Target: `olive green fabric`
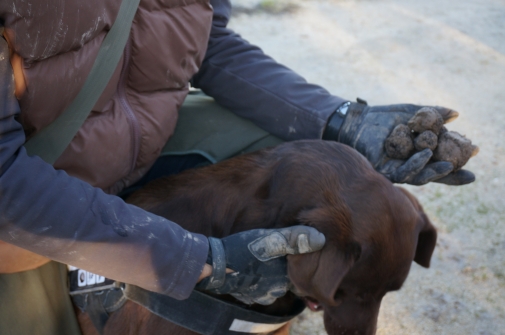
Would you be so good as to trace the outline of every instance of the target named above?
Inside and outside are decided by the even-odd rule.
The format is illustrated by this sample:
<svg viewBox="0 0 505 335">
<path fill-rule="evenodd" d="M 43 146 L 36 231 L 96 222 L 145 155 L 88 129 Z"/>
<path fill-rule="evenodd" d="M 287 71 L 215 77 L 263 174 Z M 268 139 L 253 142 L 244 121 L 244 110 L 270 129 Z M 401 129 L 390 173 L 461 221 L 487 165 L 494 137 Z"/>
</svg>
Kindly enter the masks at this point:
<svg viewBox="0 0 505 335">
<path fill-rule="evenodd" d="M 199 153 L 214 163 L 241 154 L 254 151 L 264 147 L 279 145 L 282 140 L 257 127 L 253 122 L 242 118 L 215 103 L 212 98 L 201 94 L 189 94 L 180 110 L 177 125 L 174 134 L 164 147 L 161 155 L 181 155 Z"/>
<path fill-rule="evenodd" d="M 65 265 L 55 262 L 50 262 L 36 269 L 12 274 L 0 274 L 0 334 L 5 335 L 81 335 L 80 331 L 68 292 L 67 285 L 67 270 Z"/>
</svg>

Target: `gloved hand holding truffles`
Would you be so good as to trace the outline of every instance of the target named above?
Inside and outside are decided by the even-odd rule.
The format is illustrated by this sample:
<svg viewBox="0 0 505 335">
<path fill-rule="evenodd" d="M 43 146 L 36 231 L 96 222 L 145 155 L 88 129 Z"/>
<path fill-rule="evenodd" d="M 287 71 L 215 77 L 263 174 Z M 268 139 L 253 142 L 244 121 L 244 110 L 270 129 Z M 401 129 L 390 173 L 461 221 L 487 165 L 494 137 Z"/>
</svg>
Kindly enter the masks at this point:
<svg viewBox="0 0 505 335">
<path fill-rule="evenodd" d="M 423 107 L 417 111 L 407 124 L 400 124 L 395 127 L 385 142 L 385 149 L 388 156 L 394 159 L 406 159 L 418 152 L 427 149 L 433 151 L 432 161 L 444 161 L 452 163 L 455 171 L 459 170 L 467 163 L 469 159 L 477 154 L 479 150 L 478 146 L 472 145 L 470 140 L 456 132 L 447 130 L 444 126 L 444 120 L 440 114 L 435 108 L 429 107 Z M 454 120 L 458 116 L 456 114 L 450 121 Z"/>
<path fill-rule="evenodd" d="M 340 106 L 330 118 L 322 137 L 325 140 L 335 140 L 353 147 L 363 155 L 377 171 L 394 183 L 406 183 L 414 185 L 421 185 L 431 182 L 443 183 L 449 185 L 464 185 L 475 181 L 475 175 L 470 171 L 461 169 L 468 159 L 478 153 L 478 148 L 472 145 L 469 140 L 455 132 L 449 131 L 444 127 L 444 123 L 452 122 L 459 114 L 449 108 L 420 106 L 411 104 L 403 104 L 380 106 L 368 106 L 365 100 L 358 99 L 358 103 L 348 102 Z"/>
</svg>

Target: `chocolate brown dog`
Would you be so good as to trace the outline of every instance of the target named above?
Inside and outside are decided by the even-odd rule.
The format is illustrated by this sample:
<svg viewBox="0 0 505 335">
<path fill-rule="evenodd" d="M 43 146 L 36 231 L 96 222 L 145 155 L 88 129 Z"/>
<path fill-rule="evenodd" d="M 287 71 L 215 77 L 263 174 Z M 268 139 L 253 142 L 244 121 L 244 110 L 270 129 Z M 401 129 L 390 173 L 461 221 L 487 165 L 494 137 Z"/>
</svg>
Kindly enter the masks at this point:
<svg viewBox="0 0 505 335">
<path fill-rule="evenodd" d="M 366 159 L 352 149 L 339 143 L 313 140 L 284 143 L 277 147 L 234 158 L 211 166 L 187 171 L 176 176 L 155 180 L 129 198 L 128 202 L 176 222 L 188 230 L 209 236 L 222 237 L 242 231 L 257 228 L 276 228 L 302 224 L 315 227 L 326 236 L 326 245 L 320 252 L 288 257 L 288 273 L 296 294 L 306 298 L 307 305 L 313 310 L 324 310 L 325 328 L 329 334 L 375 334 L 380 301 L 387 292 L 399 289 L 407 277 L 412 260 L 427 268 L 436 243 L 436 231 L 416 199 L 406 191 L 396 187 L 373 169 Z M 151 314 L 141 307 L 130 302 L 112 315 L 105 329 L 105 334 L 169 334 L 188 335 L 193 333 Z M 292 298 L 289 294 L 270 306 L 254 306 L 259 310 L 270 312 L 289 304 Z M 93 334 L 94 328 L 84 314 L 79 316 L 85 334 Z"/>
</svg>

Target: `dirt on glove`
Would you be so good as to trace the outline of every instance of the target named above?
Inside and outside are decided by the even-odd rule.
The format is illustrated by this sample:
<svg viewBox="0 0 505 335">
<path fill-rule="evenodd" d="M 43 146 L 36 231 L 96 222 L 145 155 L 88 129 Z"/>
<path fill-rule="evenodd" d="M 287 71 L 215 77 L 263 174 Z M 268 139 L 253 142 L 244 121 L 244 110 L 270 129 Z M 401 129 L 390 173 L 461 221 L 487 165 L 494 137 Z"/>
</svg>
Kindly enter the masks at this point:
<svg viewBox="0 0 505 335">
<path fill-rule="evenodd" d="M 434 108 L 428 107 L 423 107 L 408 121 L 407 125 L 401 124 L 395 127 L 385 142 L 385 149 L 387 154 L 390 158 L 406 160 L 415 153 L 428 148 L 433 151 L 432 161 L 447 161 L 452 163 L 454 167 L 454 172 L 462 168 L 468 161 L 472 157 L 478 153 L 479 148 L 471 143 L 471 141 L 464 136 L 456 132 L 447 130 L 444 126 L 444 121 L 442 117 Z"/>
</svg>

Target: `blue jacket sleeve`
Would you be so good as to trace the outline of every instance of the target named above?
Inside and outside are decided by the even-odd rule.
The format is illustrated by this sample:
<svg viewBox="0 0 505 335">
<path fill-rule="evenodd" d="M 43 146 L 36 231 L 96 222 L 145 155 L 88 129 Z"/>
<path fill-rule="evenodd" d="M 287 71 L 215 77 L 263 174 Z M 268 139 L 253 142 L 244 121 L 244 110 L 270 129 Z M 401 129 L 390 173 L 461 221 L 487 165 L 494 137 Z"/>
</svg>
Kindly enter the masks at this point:
<svg viewBox="0 0 505 335">
<path fill-rule="evenodd" d="M 23 146 L 25 139 L 23 129 L 16 119 L 19 109 L 14 93 L 13 75 L 6 42 L 0 37 L 0 240 L 10 243 L 58 261 L 85 269 L 110 278 L 137 285 L 148 290 L 166 294 L 175 298 L 183 299 L 189 296 L 200 274 L 207 257 L 208 249 L 207 238 L 201 235 L 191 234 L 172 222 L 125 203 L 118 197 L 109 195 L 76 178 L 68 176 L 65 172 L 56 170 L 38 157 L 28 157 Z"/>
<path fill-rule="evenodd" d="M 332 95 L 320 86 L 310 84 L 304 79 L 289 69 L 279 64 L 265 54 L 257 47 L 251 45 L 235 33 L 226 27 L 231 13 L 231 6 L 229 0 L 210 0 L 214 10 L 213 24 L 207 52 L 200 70 L 193 78 L 193 85 L 200 88 L 207 94 L 213 97 L 218 103 L 243 117 L 250 119 L 260 127 L 281 138 L 287 140 L 314 138 L 320 138 L 329 117 L 345 100 Z"/>
</svg>

